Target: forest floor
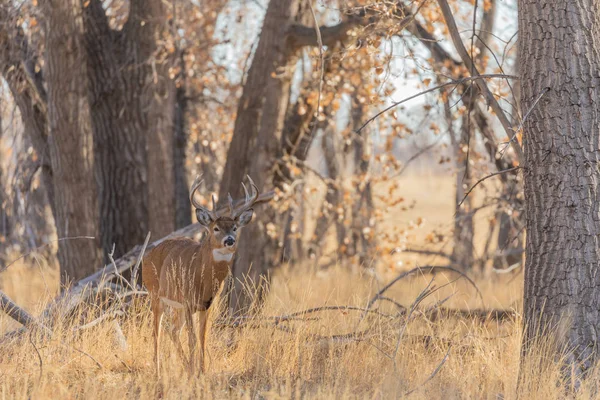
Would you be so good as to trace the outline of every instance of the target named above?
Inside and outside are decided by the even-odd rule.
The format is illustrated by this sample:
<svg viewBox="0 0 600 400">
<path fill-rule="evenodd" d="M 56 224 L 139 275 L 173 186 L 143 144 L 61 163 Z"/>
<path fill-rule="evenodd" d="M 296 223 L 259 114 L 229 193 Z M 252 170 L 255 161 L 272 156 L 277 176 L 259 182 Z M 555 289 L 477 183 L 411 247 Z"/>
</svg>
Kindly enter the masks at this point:
<svg viewBox="0 0 600 400">
<path fill-rule="evenodd" d="M 340 263 L 327 269 L 304 265 L 284 266 L 274 275 L 266 303 L 253 323 L 237 328 L 218 326 L 211 317 L 206 373 L 190 376 L 168 339 L 164 336 L 161 372 L 157 378 L 153 360 L 152 318 L 145 303 L 139 305 L 139 312 L 122 322 L 128 349 L 121 349 L 115 342 L 111 323 L 103 323 L 75 334 L 72 325 L 59 323 L 51 339 L 43 339 L 36 335 L 27 335 L 20 340 L 0 343 L 0 397 L 16 399 L 63 398 L 282 398 L 444 398 L 495 399 L 530 398 L 547 399 L 564 397 L 564 389 L 555 384 L 560 371 L 551 361 L 544 361 L 544 350 L 524 364 L 530 371 L 516 390 L 520 363 L 522 274 L 477 273 L 473 277 L 482 296 L 465 280 L 446 272 L 437 275 L 419 274 L 402 280 L 384 294 L 395 301 L 381 300 L 374 304 L 374 312 L 368 314 L 347 308 L 315 311 L 296 320 L 275 324 L 265 318 L 323 306 L 348 306 L 364 308 L 377 292 L 398 273 L 418 265 L 444 264 L 441 259 L 401 253 L 386 258 L 373 269 Z M 432 230 L 441 231 L 452 226 L 453 206 L 452 197 L 453 183 L 450 179 L 410 177 L 403 180 L 403 194 L 408 204 L 417 199 L 415 208 L 390 213 L 390 224 L 411 230 L 406 240 L 424 246 Z M 29 256 L 0 274 L 0 288 L 26 309 L 38 314 L 58 292 L 58 271 L 41 257 Z M 466 310 L 498 309 L 510 311 L 502 320 L 432 311 L 442 309 Z M 0 334 L 19 326 L 4 315 L 0 315 Z M 450 245 L 441 240 L 434 248 L 448 250 Z M 475 227 L 482 225 L 486 215 L 482 214 Z M 436 289 L 429 296 L 422 296 L 427 289 Z"/>
</svg>

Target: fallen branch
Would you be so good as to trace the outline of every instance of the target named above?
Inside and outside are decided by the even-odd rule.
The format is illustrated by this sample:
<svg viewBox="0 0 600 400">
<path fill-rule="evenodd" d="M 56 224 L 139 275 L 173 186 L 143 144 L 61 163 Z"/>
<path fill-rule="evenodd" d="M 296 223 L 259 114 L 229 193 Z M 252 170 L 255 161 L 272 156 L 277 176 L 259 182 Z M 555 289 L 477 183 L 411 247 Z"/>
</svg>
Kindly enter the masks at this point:
<svg viewBox="0 0 600 400">
<path fill-rule="evenodd" d="M 41 328 L 45 330 L 50 330 L 41 324 L 30 314 L 26 311 L 20 307 L 2 291 L 0 291 L 0 310 L 4 311 L 7 315 L 27 328 L 32 327 Z"/>
<path fill-rule="evenodd" d="M 426 274 L 426 273 L 433 274 L 440 272 L 450 272 L 457 273 L 471 284 L 474 288 L 483 303 L 483 298 L 481 293 L 474 281 L 462 272 L 452 267 L 448 266 L 425 266 L 421 267 L 417 267 L 411 270 L 402 273 L 395 278 L 389 283 L 380 290 L 368 303 L 366 308 L 370 309 L 376 301 L 378 301 L 382 295 L 396 283 L 400 280 L 419 272 L 419 273 Z"/>
</svg>

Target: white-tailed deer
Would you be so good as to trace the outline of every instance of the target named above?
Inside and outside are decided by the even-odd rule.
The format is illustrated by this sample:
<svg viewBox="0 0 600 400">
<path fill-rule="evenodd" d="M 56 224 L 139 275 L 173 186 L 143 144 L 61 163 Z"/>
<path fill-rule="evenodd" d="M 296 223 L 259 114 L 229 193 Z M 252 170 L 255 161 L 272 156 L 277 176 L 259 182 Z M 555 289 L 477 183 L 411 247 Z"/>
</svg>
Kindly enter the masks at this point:
<svg viewBox="0 0 600 400">
<path fill-rule="evenodd" d="M 229 196 L 229 209 L 224 212 L 217 211 L 215 197 L 212 198 L 213 210 L 209 210 L 195 200 L 194 196 L 202 181 L 198 176 L 190 188 L 190 202 L 195 208 L 198 221 L 208 232 L 200 242 L 185 238 L 178 238 L 165 241 L 152 250 L 143 260 L 142 271 L 143 282 L 149 292 L 154 320 L 155 360 L 158 374 L 160 366 L 160 351 L 161 323 L 166 307 L 171 308 L 170 336 L 183 360 L 186 358 L 179 337 L 184 324 L 188 327 L 189 349 L 189 367 L 193 371 L 195 360 L 196 338 L 192 315 L 199 312 L 199 359 L 201 370 L 204 370 L 204 356 L 206 325 L 209 309 L 222 283 L 229 274 L 237 246 L 237 242 L 241 229 L 253 219 L 253 205 L 270 200 L 273 194 L 269 193 L 259 196 L 258 189 L 249 176 L 251 195 L 242 182 L 246 196 L 244 200 L 236 202 Z"/>
</svg>

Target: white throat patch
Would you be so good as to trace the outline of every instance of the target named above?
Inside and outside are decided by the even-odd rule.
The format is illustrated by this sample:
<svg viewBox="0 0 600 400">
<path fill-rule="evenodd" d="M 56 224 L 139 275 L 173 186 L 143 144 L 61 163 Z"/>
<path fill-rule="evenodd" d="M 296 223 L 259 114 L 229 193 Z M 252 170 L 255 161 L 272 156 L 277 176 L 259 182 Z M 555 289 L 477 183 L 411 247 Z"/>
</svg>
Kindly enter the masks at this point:
<svg viewBox="0 0 600 400">
<path fill-rule="evenodd" d="M 212 252 L 214 261 L 218 262 L 222 262 L 223 261 L 227 262 L 231 261 L 232 258 L 234 253 L 231 250 L 227 249 L 214 249 Z"/>
</svg>

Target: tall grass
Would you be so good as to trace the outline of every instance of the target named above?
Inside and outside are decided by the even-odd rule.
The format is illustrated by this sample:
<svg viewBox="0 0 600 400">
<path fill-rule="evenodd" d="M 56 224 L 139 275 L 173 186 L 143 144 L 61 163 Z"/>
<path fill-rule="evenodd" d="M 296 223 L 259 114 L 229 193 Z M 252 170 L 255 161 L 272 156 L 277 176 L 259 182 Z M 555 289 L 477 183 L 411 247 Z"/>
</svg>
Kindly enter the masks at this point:
<svg viewBox="0 0 600 400">
<path fill-rule="evenodd" d="M 158 377 L 154 368 L 151 321 L 152 317 L 145 301 L 140 302 L 128 317 L 121 321 L 128 345 L 127 351 L 115 345 L 112 323 L 108 322 L 74 334 L 73 327 L 95 318 L 94 313 L 85 313 L 68 323 L 58 321 L 52 338 L 42 338 L 37 332 L 0 345 L 0 397 L 13 399 L 62 398 L 284 398 L 460 398 L 493 399 L 531 398 L 548 399 L 564 397 L 568 384 L 559 385 L 560 370 L 554 360 L 545 356 L 552 353 L 547 344 L 522 364 L 526 370 L 525 379 L 518 385 L 521 327 L 519 299 L 521 288 L 519 280 L 493 281 L 484 277 L 478 281 L 486 307 L 512 308 L 516 317 L 503 322 L 459 317 L 428 319 L 423 312 L 452 294 L 444 306 L 465 309 L 483 307 L 482 302 L 469 286 L 459 281 L 446 286 L 423 301 L 408 319 L 406 313 L 397 317 L 398 307 L 387 300 L 376 305 L 380 314 L 367 314 L 350 310 L 321 311 L 306 315 L 302 319 L 276 324 L 265 318 L 324 305 L 348 305 L 363 308 L 382 284 L 374 276 L 340 266 L 319 272 L 299 267 L 282 269 L 274 277 L 269 295 L 259 315 L 242 327 L 229 328 L 214 318 L 218 313 L 212 312 L 206 373 L 191 376 L 166 335 L 162 344 L 162 366 Z M 400 282 L 387 295 L 408 308 L 432 279 L 429 275 Z M 11 280 L 5 277 L 2 285 L 14 296 L 31 291 L 32 279 Z M 437 275 L 432 285 L 442 286 L 456 277 Z M 0 319 L 0 329 L 5 331 L 15 326 L 4 317 Z M 367 332 L 349 339 L 340 335 L 353 332 Z M 44 302 L 27 306 L 40 311 Z M 584 386 L 580 396 L 589 396 L 591 392 Z"/>
</svg>

